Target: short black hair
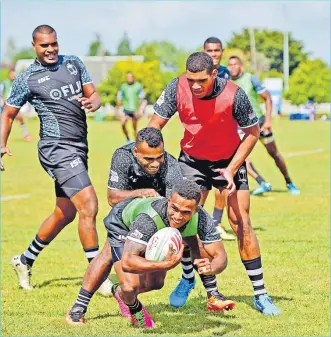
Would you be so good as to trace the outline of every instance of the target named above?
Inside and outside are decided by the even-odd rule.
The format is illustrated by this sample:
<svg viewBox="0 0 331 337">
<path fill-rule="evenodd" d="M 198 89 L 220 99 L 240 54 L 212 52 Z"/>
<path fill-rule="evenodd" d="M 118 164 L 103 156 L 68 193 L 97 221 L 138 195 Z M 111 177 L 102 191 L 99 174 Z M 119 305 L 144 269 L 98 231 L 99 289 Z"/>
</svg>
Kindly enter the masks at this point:
<svg viewBox="0 0 331 337">
<path fill-rule="evenodd" d="M 185 179 L 183 179 L 182 182 L 175 184 L 172 189 L 171 195 L 175 194 L 176 193 L 180 195 L 182 197 L 188 200 L 195 200 L 197 205 L 199 204 L 201 197 L 201 190 L 198 184 L 191 180 Z"/>
<path fill-rule="evenodd" d="M 208 74 L 211 74 L 214 68 L 213 65 L 213 61 L 211 56 L 204 52 L 195 52 L 188 57 L 186 64 L 186 69 L 191 72 L 194 73 L 202 72 L 203 71 L 207 71 Z"/>
<path fill-rule="evenodd" d="M 155 148 L 160 146 L 160 145 L 164 143 L 162 134 L 160 130 L 156 128 L 152 127 L 146 127 L 142 129 L 137 133 L 136 144 L 137 145 L 143 142 L 147 143 L 149 147 Z"/>
<path fill-rule="evenodd" d="M 34 42 L 35 40 L 36 34 L 39 33 L 48 34 L 52 34 L 54 32 L 56 33 L 55 29 L 53 27 L 43 24 L 45 25 L 40 25 L 35 28 L 32 34 L 32 38 Z"/>
<path fill-rule="evenodd" d="M 206 39 L 203 45 L 205 47 L 206 44 L 211 43 L 219 43 L 221 47 L 222 50 L 223 48 L 222 43 L 220 39 L 216 37 L 210 37 Z"/>
<path fill-rule="evenodd" d="M 231 59 L 235 59 L 238 60 L 240 64 L 244 64 L 243 63 L 240 57 L 235 55 L 231 56 L 230 56 L 228 60 L 229 62 Z"/>
</svg>

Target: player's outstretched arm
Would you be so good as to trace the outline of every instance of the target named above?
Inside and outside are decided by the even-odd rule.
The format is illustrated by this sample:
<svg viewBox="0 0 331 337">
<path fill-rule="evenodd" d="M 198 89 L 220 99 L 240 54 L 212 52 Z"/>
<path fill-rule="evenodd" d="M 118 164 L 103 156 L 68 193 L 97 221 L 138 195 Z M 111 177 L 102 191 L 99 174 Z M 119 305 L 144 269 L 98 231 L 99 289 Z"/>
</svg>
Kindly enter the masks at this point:
<svg viewBox="0 0 331 337">
<path fill-rule="evenodd" d="M 195 259 L 194 262 L 198 270 L 199 274 L 210 275 L 215 275 L 220 273 L 226 268 L 227 264 L 227 255 L 224 248 L 222 241 L 219 241 L 203 245 L 205 250 L 211 258 L 211 261 L 209 258 Z"/>
<path fill-rule="evenodd" d="M 146 249 L 146 245 L 127 239 L 125 243 L 124 250 L 121 261 L 122 261 L 122 267 L 124 272 L 137 273 L 152 272 L 169 270 L 173 268 L 180 263 L 184 247 L 182 247 L 178 254 L 174 255 L 168 254 L 167 260 L 163 261 L 151 261 L 146 259 L 142 256 Z"/>
<path fill-rule="evenodd" d="M 108 189 L 107 194 L 108 202 L 110 206 L 113 206 L 120 202 L 125 200 L 129 198 L 142 198 L 155 197 L 159 197 L 159 194 L 153 189 L 146 189 L 128 190 L 124 190 Z"/>
</svg>

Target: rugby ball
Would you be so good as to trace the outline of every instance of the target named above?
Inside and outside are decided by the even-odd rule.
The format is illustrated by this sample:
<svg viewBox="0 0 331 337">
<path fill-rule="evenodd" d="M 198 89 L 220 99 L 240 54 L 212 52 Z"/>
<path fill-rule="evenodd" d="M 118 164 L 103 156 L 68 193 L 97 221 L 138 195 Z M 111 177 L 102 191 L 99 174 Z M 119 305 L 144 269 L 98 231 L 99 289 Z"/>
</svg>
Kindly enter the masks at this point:
<svg viewBox="0 0 331 337">
<path fill-rule="evenodd" d="M 170 243 L 175 255 L 179 252 L 182 242 L 182 238 L 179 230 L 170 227 L 166 227 L 156 232 L 150 239 L 147 245 L 147 248 L 145 253 L 145 257 L 147 260 L 158 261 L 164 261 L 169 251 Z"/>
</svg>

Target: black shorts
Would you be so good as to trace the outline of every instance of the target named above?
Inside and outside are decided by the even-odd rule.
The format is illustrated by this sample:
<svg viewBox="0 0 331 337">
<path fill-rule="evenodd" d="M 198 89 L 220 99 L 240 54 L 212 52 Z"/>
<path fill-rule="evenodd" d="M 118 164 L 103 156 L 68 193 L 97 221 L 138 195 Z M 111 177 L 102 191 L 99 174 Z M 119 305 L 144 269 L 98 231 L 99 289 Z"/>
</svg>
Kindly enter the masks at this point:
<svg viewBox="0 0 331 337">
<path fill-rule="evenodd" d="M 69 199 L 86 187 L 91 185 L 91 183 L 90 179 L 86 170 L 70 178 L 60 185 L 56 180 L 55 183 L 55 191 L 56 197 L 69 198 Z"/>
<path fill-rule="evenodd" d="M 125 116 L 130 118 L 137 119 L 135 115 L 135 111 L 131 111 L 124 109 L 123 108 L 123 112 Z"/>
<path fill-rule="evenodd" d="M 267 144 L 273 142 L 275 140 L 274 137 L 273 133 L 271 132 L 266 133 L 261 131 L 260 133 L 260 137 L 259 139 L 263 144 Z M 260 128 L 261 128 L 265 121 L 265 117 L 264 115 L 259 118 L 259 124 Z"/>
<path fill-rule="evenodd" d="M 228 159 L 216 161 L 200 160 L 196 159 L 181 151 L 178 161 L 184 178 L 191 180 L 197 183 L 201 188 L 201 190 L 211 190 L 212 186 L 216 188 L 225 188 L 228 184 L 227 180 L 216 171 L 217 169 L 226 168 L 232 160 L 233 156 Z M 244 162 L 238 170 L 234 177 L 234 182 L 236 186 L 236 190 L 249 190 L 247 174 L 246 163 Z"/>
<path fill-rule="evenodd" d="M 124 247 L 125 240 L 128 233 L 129 233 L 129 229 L 125 225 L 122 220 L 122 215 L 123 209 L 134 199 L 129 198 L 115 205 L 104 219 L 104 224 L 106 228 L 107 234 L 108 239 L 111 247 Z"/>
<path fill-rule="evenodd" d="M 41 139 L 38 144 L 38 154 L 41 165 L 44 169 L 51 177 L 55 182 L 55 187 L 57 196 L 69 197 L 68 190 L 76 187 L 79 188 L 89 183 L 90 185 L 89 177 L 87 181 L 86 175 L 88 177 L 87 173 L 88 167 L 87 163 L 88 157 L 88 147 L 87 142 L 77 142 L 65 140 Z M 66 191 L 61 191 L 61 187 L 67 182 L 68 182 Z M 80 175 L 79 178 L 69 181 L 72 178 L 84 172 L 87 174 Z M 78 186 L 74 186 L 75 181 L 78 182 Z M 78 192 L 76 188 L 75 194 Z"/>
</svg>

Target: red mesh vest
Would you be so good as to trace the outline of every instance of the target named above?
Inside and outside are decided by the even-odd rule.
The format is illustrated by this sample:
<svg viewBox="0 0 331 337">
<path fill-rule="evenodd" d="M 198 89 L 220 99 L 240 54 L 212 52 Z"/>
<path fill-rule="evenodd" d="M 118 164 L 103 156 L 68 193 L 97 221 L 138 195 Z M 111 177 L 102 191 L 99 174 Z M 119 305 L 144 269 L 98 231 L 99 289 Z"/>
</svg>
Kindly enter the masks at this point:
<svg viewBox="0 0 331 337">
<path fill-rule="evenodd" d="M 194 97 L 191 92 L 185 74 L 179 77 L 177 89 L 177 107 L 180 119 L 185 129 L 184 136 L 180 144 L 183 151 L 194 158 L 203 160 L 216 161 L 223 159 L 227 159 L 232 156 L 239 145 L 240 140 L 238 133 L 238 125 L 232 116 L 234 97 L 238 86 L 231 82 L 228 82 L 223 90 L 216 98 L 208 100 L 202 100 Z"/>
</svg>

